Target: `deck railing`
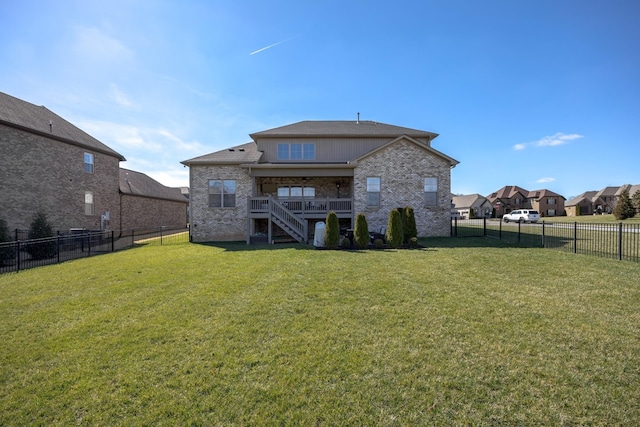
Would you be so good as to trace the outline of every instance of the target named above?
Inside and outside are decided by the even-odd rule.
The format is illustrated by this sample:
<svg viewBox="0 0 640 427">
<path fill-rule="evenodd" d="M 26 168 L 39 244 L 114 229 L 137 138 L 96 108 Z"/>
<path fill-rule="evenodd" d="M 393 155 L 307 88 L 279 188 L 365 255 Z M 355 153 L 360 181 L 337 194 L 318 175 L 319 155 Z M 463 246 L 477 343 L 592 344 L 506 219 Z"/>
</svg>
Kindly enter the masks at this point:
<svg viewBox="0 0 640 427">
<path fill-rule="evenodd" d="M 302 215 L 309 214 L 325 214 L 332 210 L 338 214 L 348 214 L 352 212 L 352 199 L 342 198 L 318 198 L 308 199 L 277 199 L 280 204 L 293 213 Z M 265 213 L 269 213 L 269 207 L 270 197 L 254 197 L 249 199 L 249 212 L 253 214 Z"/>
</svg>

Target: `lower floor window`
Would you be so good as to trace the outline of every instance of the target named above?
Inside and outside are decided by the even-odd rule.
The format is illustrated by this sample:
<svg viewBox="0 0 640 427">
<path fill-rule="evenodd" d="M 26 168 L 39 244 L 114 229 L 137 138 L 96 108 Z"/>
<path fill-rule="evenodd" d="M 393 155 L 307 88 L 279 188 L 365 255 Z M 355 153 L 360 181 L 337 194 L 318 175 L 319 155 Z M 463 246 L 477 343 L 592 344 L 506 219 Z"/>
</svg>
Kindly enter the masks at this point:
<svg viewBox="0 0 640 427">
<path fill-rule="evenodd" d="M 236 199 L 236 180 L 209 180 L 209 207 L 235 207 Z"/>
<path fill-rule="evenodd" d="M 93 193 L 89 191 L 85 191 L 85 215 L 95 215 L 95 211 Z"/>
<path fill-rule="evenodd" d="M 381 177 L 367 177 L 367 206 L 380 206 Z"/>
<path fill-rule="evenodd" d="M 429 177 L 424 179 L 424 194 L 425 206 L 438 206 L 438 182 L 436 177 Z"/>
</svg>

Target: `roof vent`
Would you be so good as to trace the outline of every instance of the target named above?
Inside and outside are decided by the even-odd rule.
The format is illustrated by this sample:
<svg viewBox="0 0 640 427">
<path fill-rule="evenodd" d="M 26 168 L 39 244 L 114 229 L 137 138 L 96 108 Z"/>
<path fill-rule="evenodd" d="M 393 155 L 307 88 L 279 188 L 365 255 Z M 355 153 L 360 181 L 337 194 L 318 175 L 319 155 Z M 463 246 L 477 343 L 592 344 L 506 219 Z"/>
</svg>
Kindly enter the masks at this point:
<svg viewBox="0 0 640 427">
<path fill-rule="evenodd" d="M 233 152 L 236 150 L 233 148 L 231 148 L 227 151 Z"/>
<path fill-rule="evenodd" d="M 50 133 L 52 133 L 52 120 L 49 121 Z"/>
<path fill-rule="evenodd" d="M 239 150 L 240 152 L 244 152 L 246 150 L 244 148 L 240 148 Z"/>
<path fill-rule="evenodd" d="M 360 112 L 357 112 L 357 122 L 359 125 L 360 121 Z"/>
</svg>

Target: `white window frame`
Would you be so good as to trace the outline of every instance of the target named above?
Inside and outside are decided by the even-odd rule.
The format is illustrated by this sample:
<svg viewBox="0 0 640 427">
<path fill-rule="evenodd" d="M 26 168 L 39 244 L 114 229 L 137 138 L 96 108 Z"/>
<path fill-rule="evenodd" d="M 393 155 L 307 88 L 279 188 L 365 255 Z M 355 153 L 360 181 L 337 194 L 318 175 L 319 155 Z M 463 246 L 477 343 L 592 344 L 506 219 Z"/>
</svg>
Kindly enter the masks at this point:
<svg viewBox="0 0 640 427">
<path fill-rule="evenodd" d="M 277 160 L 315 160 L 316 157 L 315 152 L 315 143 L 279 143 L 277 146 Z"/>
<path fill-rule="evenodd" d="M 87 216 L 91 216 L 95 215 L 95 203 L 94 196 L 93 192 L 89 191 L 85 191 L 84 205 L 85 207 L 85 215 Z"/>
<path fill-rule="evenodd" d="M 438 207 L 438 177 L 425 177 L 423 191 L 424 189 L 424 203 L 425 207 Z"/>
<path fill-rule="evenodd" d="M 95 156 L 91 153 L 85 152 L 84 155 L 84 172 L 93 174 L 94 172 L 94 162 Z"/>
<path fill-rule="evenodd" d="M 208 204 L 210 208 L 236 208 L 236 203 L 237 185 L 236 180 L 222 179 L 210 179 L 208 182 Z M 219 188 L 221 192 L 211 191 Z M 217 187 L 214 183 L 218 183 Z"/>
<path fill-rule="evenodd" d="M 381 206 L 381 177 L 366 177 L 367 201 L 367 206 Z"/>
</svg>

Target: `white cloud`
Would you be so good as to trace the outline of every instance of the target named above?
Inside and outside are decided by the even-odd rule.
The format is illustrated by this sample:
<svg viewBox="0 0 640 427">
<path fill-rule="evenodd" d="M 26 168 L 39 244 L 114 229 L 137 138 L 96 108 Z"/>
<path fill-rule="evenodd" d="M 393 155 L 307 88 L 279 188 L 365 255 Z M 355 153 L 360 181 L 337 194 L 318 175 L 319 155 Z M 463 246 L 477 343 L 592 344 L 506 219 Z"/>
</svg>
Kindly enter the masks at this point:
<svg viewBox="0 0 640 427">
<path fill-rule="evenodd" d="M 550 177 L 545 177 L 537 180 L 536 183 L 546 183 L 553 182 L 557 179 Z"/>
<path fill-rule="evenodd" d="M 128 97 L 124 92 L 120 90 L 118 86 L 112 83 L 110 86 L 109 94 L 116 102 L 118 104 L 123 107 L 129 107 L 133 106 L 133 104 Z"/>
<path fill-rule="evenodd" d="M 546 136 L 536 141 L 527 143 L 519 143 L 514 145 L 513 148 L 514 150 L 519 151 L 523 150 L 531 146 L 539 147 L 552 146 L 556 146 L 566 144 L 572 141 L 583 137 L 583 135 L 577 134 L 567 134 L 560 132 L 550 136 Z"/>
<path fill-rule="evenodd" d="M 534 143 L 537 146 L 555 146 L 564 144 L 568 143 L 573 140 L 578 139 L 584 136 L 577 134 L 566 134 L 559 132 L 551 136 L 547 136 Z"/>
<path fill-rule="evenodd" d="M 125 149 L 143 149 L 153 151 L 161 151 L 163 146 L 149 139 L 148 132 L 134 126 L 118 124 L 104 121 L 83 121 L 78 123 L 78 126 L 95 138 L 114 149 L 118 151 Z M 122 153 L 126 158 L 126 153 Z"/>
</svg>

